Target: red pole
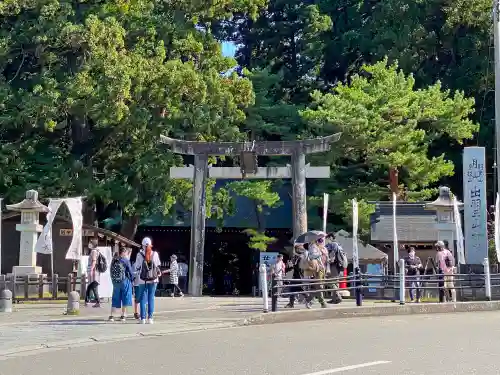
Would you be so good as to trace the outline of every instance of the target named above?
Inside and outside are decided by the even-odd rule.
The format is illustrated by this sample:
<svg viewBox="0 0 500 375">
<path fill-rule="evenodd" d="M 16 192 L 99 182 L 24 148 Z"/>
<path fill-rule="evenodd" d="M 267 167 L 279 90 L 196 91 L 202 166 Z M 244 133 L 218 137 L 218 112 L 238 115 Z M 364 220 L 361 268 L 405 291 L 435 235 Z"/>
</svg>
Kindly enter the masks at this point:
<svg viewBox="0 0 500 375">
<path fill-rule="evenodd" d="M 347 284 L 345 278 L 343 282 L 342 280 L 339 284 L 339 288 L 341 289 L 345 289 L 347 288 Z M 346 277 L 347 277 L 347 269 L 344 269 L 343 276 Z"/>
</svg>

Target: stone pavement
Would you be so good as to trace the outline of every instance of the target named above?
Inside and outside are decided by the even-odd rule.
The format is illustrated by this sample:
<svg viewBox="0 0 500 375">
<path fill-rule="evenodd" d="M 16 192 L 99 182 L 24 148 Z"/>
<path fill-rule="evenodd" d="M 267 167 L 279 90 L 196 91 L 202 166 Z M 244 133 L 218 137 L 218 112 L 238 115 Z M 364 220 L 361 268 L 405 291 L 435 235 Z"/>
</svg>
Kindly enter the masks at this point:
<svg viewBox="0 0 500 375">
<path fill-rule="evenodd" d="M 328 375 L 332 374 L 365 375 L 500 375 L 500 365 L 497 359 L 500 340 L 499 314 L 495 312 L 479 312 L 472 314 L 446 314 L 388 317 L 374 317 L 291 323 L 190 332 L 130 341 L 122 344 L 112 342 L 72 347 L 68 350 L 34 352 L 29 358 L 15 357 L 0 360 L 0 374 L 13 375 L 119 375 L 128 374 L 155 375 L 165 374 L 186 375 L 257 375 Z"/>
<path fill-rule="evenodd" d="M 251 317 L 262 312 L 262 299 L 241 297 L 213 298 L 209 297 L 193 298 L 157 298 L 155 305 L 155 325 L 139 325 L 132 317 L 125 323 L 118 322 L 108 323 L 107 319 L 109 315 L 109 305 L 104 304 L 102 308 L 82 307 L 79 316 L 64 316 L 65 304 L 16 304 L 13 314 L 0 314 L 0 357 L 48 348 L 63 347 L 69 347 L 79 344 L 130 339 L 137 337 L 165 335 L 174 333 L 226 328 L 240 325 Z M 345 301 L 341 306 L 345 308 L 354 307 L 354 301 Z M 282 300 L 279 305 L 283 306 L 286 302 Z M 297 310 L 305 308 L 301 305 Z M 320 308 L 316 303 L 314 308 Z"/>
<path fill-rule="evenodd" d="M 451 304 L 415 304 L 400 306 L 396 303 L 384 302 L 364 301 L 363 307 L 356 307 L 353 300 L 345 300 L 341 305 L 334 305 L 322 310 L 316 302 L 311 311 L 298 304 L 295 310 L 282 309 L 287 302 L 284 298 L 280 302 L 280 312 L 262 314 L 262 298 L 232 297 L 213 298 L 209 297 L 187 298 L 156 298 L 155 325 L 139 325 L 132 317 L 126 322 L 106 322 L 109 315 L 109 305 L 104 304 L 103 308 L 82 307 L 80 316 L 64 316 L 65 304 L 20 304 L 15 306 L 15 311 L 10 314 L 0 314 L 0 360 L 13 356 L 28 355 L 41 350 L 58 350 L 78 346 L 137 339 L 143 337 L 154 337 L 208 330 L 219 330 L 240 326 L 278 323 L 327 320 L 338 318 L 419 314 L 468 311 L 487 311 L 500 309 L 500 302 L 463 303 Z"/>
</svg>

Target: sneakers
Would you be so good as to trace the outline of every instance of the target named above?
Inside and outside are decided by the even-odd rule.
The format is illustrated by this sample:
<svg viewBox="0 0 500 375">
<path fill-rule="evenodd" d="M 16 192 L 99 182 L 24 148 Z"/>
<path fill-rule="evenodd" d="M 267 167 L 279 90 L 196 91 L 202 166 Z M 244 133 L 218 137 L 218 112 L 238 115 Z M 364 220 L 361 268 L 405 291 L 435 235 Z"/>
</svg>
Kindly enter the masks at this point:
<svg viewBox="0 0 500 375">
<path fill-rule="evenodd" d="M 153 318 L 148 318 L 146 322 L 148 324 L 154 324 Z"/>
<path fill-rule="evenodd" d="M 101 307 L 100 303 L 97 303 L 93 305 L 93 308 L 101 308 Z"/>
<path fill-rule="evenodd" d="M 126 317 L 125 316 L 121 316 L 120 319 L 121 322 L 126 322 Z"/>
<path fill-rule="evenodd" d="M 179 295 L 179 297 L 184 297 L 184 294 L 181 292 Z"/>
<path fill-rule="evenodd" d="M 172 293 L 171 292 L 170 297 L 174 298 L 176 296 L 174 295 L 176 294 Z"/>
<path fill-rule="evenodd" d="M 146 320 L 144 319 L 140 319 L 139 322 L 139 324 L 146 324 Z"/>
<path fill-rule="evenodd" d="M 110 322 L 114 322 L 114 317 L 113 316 L 109 316 L 108 321 Z"/>
<path fill-rule="evenodd" d="M 138 313 L 134 313 L 134 319 L 139 320 L 140 318 L 139 314 Z"/>
<path fill-rule="evenodd" d="M 287 306 L 286 304 L 284 308 L 290 308 L 290 309 L 295 307 L 293 306 L 295 305 L 288 303 Z"/>
<path fill-rule="evenodd" d="M 311 309 L 312 307 L 312 303 L 311 302 L 307 302 L 306 301 L 305 306 L 307 309 Z"/>
</svg>

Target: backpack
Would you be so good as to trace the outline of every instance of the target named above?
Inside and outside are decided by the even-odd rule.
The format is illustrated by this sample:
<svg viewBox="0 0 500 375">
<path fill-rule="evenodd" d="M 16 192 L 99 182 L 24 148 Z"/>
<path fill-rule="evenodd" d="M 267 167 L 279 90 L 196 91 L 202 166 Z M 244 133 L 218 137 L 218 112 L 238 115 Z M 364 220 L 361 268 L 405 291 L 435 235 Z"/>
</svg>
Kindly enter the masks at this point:
<svg viewBox="0 0 500 375">
<path fill-rule="evenodd" d="M 117 258 L 114 258 L 111 264 L 110 271 L 111 279 L 113 283 L 122 283 L 125 279 L 125 266 L 121 260 Z"/>
<path fill-rule="evenodd" d="M 333 242 L 327 247 L 331 248 L 330 253 L 334 256 L 330 257 L 330 263 L 332 263 L 336 266 L 341 269 L 346 269 L 348 266 L 348 260 L 347 255 L 342 248 L 337 242 Z"/>
<path fill-rule="evenodd" d="M 447 255 L 444 260 L 445 266 L 449 268 L 453 267 L 452 262 L 449 256 Z"/>
<path fill-rule="evenodd" d="M 108 267 L 107 266 L 106 258 L 99 252 L 98 253 L 96 261 L 96 268 L 99 273 L 104 273 L 106 272 Z"/>
<path fill-rule="evenodd" d="M 140 279 L 146 282 L 151 281 L 153 281 L 157 279 L 159 275 L 159 270 L 154 264 L 152 258 L 150 262 L 145 261 L 145 254 L 141 253 L 140 253 L 143 259 L 140 274 Z"/>
<path fill-rule="evenodd" d="M 309 250 L 305 250 L 302 254 L 300 260 L 300 268 L 305 271 L 311 271 L 318 272 L 322 266 L 321 257 L 321 253 L 318 248 L 318 251 L 314 251 L 315 249 L 314 247 Z"/>
</svg>

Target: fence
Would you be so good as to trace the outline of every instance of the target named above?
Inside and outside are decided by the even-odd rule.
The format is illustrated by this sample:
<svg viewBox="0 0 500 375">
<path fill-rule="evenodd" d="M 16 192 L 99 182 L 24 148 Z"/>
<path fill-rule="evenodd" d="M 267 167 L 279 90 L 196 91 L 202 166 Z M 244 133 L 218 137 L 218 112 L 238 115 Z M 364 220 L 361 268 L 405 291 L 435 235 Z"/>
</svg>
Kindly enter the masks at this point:
<svg viewBox="0 0 500 375">
<path fill-rule="evenodd" d="M 12 291 L 13 301 L 17 302 L 35 300 L 61 300 L 66 299 L 70 292 L 75 291 L 79 291 L 81 296 L 85 292 L 87 285 L 87 276 L 78 277 L 71 273 L 65 277 L 61 277 L 56 274 L 53 277 L 44 275 L 25 275 L 27 276 L 0 275 L 0 290 L 8 289 Z"/>
<path fill-rule="evenodd" d="M 401 306 L 405 304 L 409 290 L 413 289 L 425 297 L 436 295 L 440 300 L 445 299 L 456 301 L 479 300 L 491 300 L 496 297 L 500 299 L 500 274 L 495 267 L 495 273 L 490 272 L 489 259 L 485 259 L 482 267 L 483 273 L 475 272 L 447 274 L 437 274 L 409 276 L 402 272 L 396 275 L 379 275 L 360 273 L 324 279 L 282 279 L 283 283 L 291 283 L 291 285 L 278 286 L 276 280 L 272 276 L 270 289 L 271 305 L 272 312 L 278 311 L 278 297 L 287 297 L 295 295 L 305 295 L 312 296 L 320 292 L 326 293 L 347 290 L 354 292 L 357 306 L 362 306 L 363 300 L 367 296 L 372 299 L 390 300 L 394 302 L 398 301 Z M 263 266 L 260 270 L 262 289 L 267 291 L 267 283 L 266 270 Z M 263 311 L 268 313 L 268 302 L 269 296 L 263 292 Z M 347 283 L 347 287 L 341 289 L 337 286 L 341 283 Z M 404 270 L 404 260 L 400 260 L 399 268 Z M 448 291 L 452 291 L 453 295 L 448 295 Z M 371 293 L 367 293 L 370 289 Z"/>
</svg>

